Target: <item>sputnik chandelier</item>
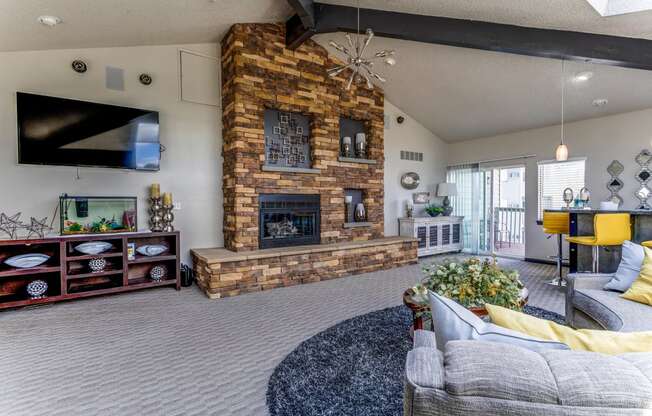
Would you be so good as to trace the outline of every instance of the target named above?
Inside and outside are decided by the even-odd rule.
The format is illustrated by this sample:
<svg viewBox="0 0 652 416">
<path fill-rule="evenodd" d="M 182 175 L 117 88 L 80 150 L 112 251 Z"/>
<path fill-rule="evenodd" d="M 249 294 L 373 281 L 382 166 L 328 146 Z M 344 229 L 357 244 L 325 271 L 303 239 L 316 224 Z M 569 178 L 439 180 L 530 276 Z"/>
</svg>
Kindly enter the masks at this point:
<svg viewBox="0 0 652 416">
<path fill-rule="evenodd" d="M 346 90 L 350 90 L 351 86 L 353 82 L 359 83 L 366 82 L 368 88 L 373 90 L 372 78 L 384 83 L 386 79 L 374 71 L 373 67 L 376 62 L 380 60 L 387 66 L 392 66 L 396 64 L 395 55 L 395 50 L 382 50 L 369 57 L 364 56 L 366 50 L 374 36 L 373 30 L 369 28 L 366 31 L 366 35 L 363 40 L 360 31 L 360 9 L 358 1 L 357 14 L 357 30 L 355 44 L 349 32 L 345 36 L 348 43 L 348 47 L 345 46 L 332 40 L 329 43 L 332 47 L 346 55 L 346 64 L 332 68 L 327 71 L 329 77 L 334 78 L 347 69 L 353 70 L 346 85 Z"/>
</svg>

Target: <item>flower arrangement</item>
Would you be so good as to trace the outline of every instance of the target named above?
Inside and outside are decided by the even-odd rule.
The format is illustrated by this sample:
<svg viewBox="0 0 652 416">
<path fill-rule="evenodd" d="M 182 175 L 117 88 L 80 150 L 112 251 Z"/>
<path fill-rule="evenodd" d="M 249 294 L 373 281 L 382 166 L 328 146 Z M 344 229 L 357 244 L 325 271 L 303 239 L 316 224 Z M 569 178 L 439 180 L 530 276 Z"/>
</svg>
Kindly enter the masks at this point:
<svg viewBox="0 0 652 416">
<path fill-rule="evenodd" d="M 428 276 L 413 290 L 419 295 L 429 290 L 453 300 L 468 308 L 482 308 L 487 303 L 513 309 L 520 310 L 522 306 L 521 291 L 524 287 L 519 278 L 518 272 L 505 270 L 499 267 L 495 258 L 482 260 L 475 258 L 471 258 L 464 260 L 452 260 L 448 259 L 425 267 L 423 272 Z"/>
</svg>

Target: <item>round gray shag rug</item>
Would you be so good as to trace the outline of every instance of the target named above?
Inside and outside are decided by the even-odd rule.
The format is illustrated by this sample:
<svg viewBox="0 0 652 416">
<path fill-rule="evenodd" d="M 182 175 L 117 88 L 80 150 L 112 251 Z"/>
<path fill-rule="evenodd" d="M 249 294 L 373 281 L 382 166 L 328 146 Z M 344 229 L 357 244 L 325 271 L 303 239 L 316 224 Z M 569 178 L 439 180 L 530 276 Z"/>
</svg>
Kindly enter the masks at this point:
<svg viewBox="0 0 652 416">
<path fill-rule="evenodd" d="M 408 333 L 412 318 L 409 310 L 404 305 L 376 311 L 344 321 L 304 341 L 279 364 L 270 379 L 267 394 L 267 403 L 271 416 L 402 416 L 403 378 L 405 358 L 412 345 Z M 539 308 L 526 306 L 523 312 L 563 324 L 564 316 Z"/>
</svg>

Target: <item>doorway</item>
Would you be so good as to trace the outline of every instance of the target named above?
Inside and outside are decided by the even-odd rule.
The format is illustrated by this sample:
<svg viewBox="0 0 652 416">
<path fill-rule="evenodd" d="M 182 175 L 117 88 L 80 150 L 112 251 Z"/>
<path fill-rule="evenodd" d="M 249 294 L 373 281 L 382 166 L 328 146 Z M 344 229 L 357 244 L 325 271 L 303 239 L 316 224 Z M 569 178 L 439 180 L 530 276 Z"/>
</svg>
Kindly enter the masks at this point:
<svg viewBox="0 0 652 416">
<path fill-rule="evenodd" d="M 525 165 L 510 165 L 512 166 L 484 168 L 485 191 L 484 206 L 486 220 L 484 237 L 486 241 L 482 244 L 486 249 L 485 253 L 494 255 L 521 259 L 525 258 Z"/>
</svg>

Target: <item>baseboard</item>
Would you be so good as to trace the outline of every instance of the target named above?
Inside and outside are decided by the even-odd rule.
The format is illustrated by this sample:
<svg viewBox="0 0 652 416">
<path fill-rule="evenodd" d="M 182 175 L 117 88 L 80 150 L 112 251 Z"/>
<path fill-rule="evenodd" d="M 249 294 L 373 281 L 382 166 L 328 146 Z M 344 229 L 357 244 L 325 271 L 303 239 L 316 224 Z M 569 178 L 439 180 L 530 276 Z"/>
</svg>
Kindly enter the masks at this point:
<svg viewBox="0 0 652 416">
<path fill-rule="evenodd" d="M 534 263 L 543 264 L 556 265 L 556 261 L 547 259 L 531 258 L 525 258 L 524 261 Z M 569 262 L 562 262 L 563 267 L 569 267 Z"/>
</svg>

